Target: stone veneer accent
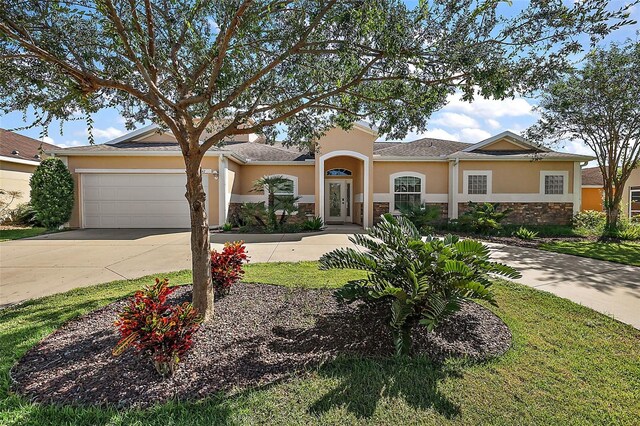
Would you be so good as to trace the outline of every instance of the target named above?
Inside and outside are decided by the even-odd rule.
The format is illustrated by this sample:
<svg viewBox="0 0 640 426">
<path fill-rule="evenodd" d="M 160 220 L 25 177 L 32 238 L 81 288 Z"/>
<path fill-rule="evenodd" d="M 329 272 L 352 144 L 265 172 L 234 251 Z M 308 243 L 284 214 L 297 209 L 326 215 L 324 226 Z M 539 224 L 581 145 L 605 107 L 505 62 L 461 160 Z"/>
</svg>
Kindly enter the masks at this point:
<svg viewBox="0 0 640 426">
<path fill-rule="evenodd" d="M 374 224 L 380 222 L 380 216 L 384 214 L 389 212 L 390 207 L 390 203 L 386 202 L 374 202 L 373 205 L 374 220 Z M 426 203 L 427 205 L 432 206 L 436 206 L 440 208 L 440 221 L 446 221 L 448 217 L 448 203 Z"/>
<path fill-rule="evenodd" d="M 536 202 L 534 203 L 499 203 L 498 211 L 501 211 L 508 208 L 513 210 L 504 218 L 502 223 L 507 224 L 527 224 L 534 225 L 551 224 L 562 225 L 569 224 L 573 216 L 573 203 L 548 203 Z M 468 208 L 468 203 L 459 203 L 458 208 L 460 217 Z"/>
</svg>

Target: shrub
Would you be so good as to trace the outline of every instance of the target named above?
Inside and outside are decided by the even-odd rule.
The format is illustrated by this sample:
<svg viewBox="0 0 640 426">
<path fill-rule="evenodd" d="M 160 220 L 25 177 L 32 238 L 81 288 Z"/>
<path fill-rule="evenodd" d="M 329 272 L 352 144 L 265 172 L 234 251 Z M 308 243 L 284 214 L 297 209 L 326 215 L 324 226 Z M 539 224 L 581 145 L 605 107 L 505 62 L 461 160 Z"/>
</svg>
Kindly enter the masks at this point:
<svg viewBox="0 0 640 426">
<path fill-rule="evenodd" d="M 60 159 L 54 158 L 50 158 L 42 161 L 35 170 L 30 180 L 31 192 L 31 203 L 36 213 L 36 220 L 49 229 L 54 229 L 67 222 L 70 218 L 74 202 L 74 184 L 72 176 L 68 169 Z"/>
<path fill-rule="evenodd" d="M 244 203 L 241 205 L 236 218 L 237 224 L 242 227 L 249 226 L 258 226 L 266 229 L 266 211 L 265 202 L 259 202 L 257 203 Z"/>
<path fill-rule="evenodd" d="M 233 229 L 233 225 L 231 223 L 227 222 L 222 226 L 222 230 L 226 232 L 228 232 L 232 230 Z"/>
<path fill-rule="evenodd" d="M 243 241 L 238 241 L 234 242 L 226 242 L 221 253 L 214 250 L 211 251 L 211 265 L 212 283 L 217 294 L 221 296 L 228 294 L 232 286 L 238 282 L 244 274 L 243 265 L 248 259 Z"/>
<path fill-rule="evenodd" d="M 587 210 L 578 213 L 573 216 L 572 221 L 572 227 L 582 229 L 593 231 L 602 232 L 604 229 L 606 222 L 606 215 L 604 212 L 600 212 L 591 210 Z"/>
<path fill-rule="evenodd" d="M 459 225 L 464 229 L 484 234 L 501 229 L 500 223 L 511 211 L 509 208 L 499 212 L 499 204 L 486 202 L 480 204 L 469 201 L 467 210 L 459 218 Z"/>
<path fill-rule="evenodd" d="M 433 224 L 441 218 L 441 211 L 438 206 L 430 205 L 424 203 L 420 205 L 415 205 L 409 204 L 401 207 L 400 210 L 401 214 L 414 224 L 414 225 L 421 233 L 426 234 L 432 233 L 433 229 Z"/>
<path fill-rule="evenodd" d="M 620 223 L 617 229 L 613 230 L 613 236 L 619 238 L 623 240 L 640 240 L 640 222 L 634 222 L 627 220 L 629 219 L 624 218 Z"/>
<path fill-rule="evenodd" d="M 202 323 L 202 318 L 191 304 L 186 302 L 178 306 L 173 306 L 167 303 L 167 298 L 175 289 L 168 287 L 168 279 L 160 280 L 156 278 L 155 284 L 136 292 L 130 302 L 119 315 L 119 319 L 115 323 L 122 337 L 113 350 L 113 355 L 117 356 L 124 352 L 129 346 L 133 346 L 139 352 L 151 355 L 156 369 L 161 376 L 166 377 L 173 374 L 182 356 L 192 347 L 192 336 Z"/>
<path fill-rule="evenodd" d="M 515 236 L 523 240 L 532 240 L 538 236 L 538 232 L 533 231 L 521 226 L 521 227 L 517 229 L 514 233 Z"/>
<path fill-rule="evenodd" d="M 317 216 L 316 217 L 310 218 L 303 222 L 301 226 L 302 230 L 309 231 L 316 231 L 320 230 L 324 227 L 324 223 L 321 217 Z"/>
<path fill-rule="evenodd" d="M 339 301 L 348 303 L 359 300 L 388 306 L 396 354 L 405 355 L 409 353 L 411 342 L 411 331 L 415 325 L 421 324 L 432 330 L 445 318 L 460 309 L 462 302 L 469 299 L 479 299 L 494 303 L 490 279 L 493 275 L 516 279 L 520 274 L 509 266 L 489 261 L 489 248 L 478 241 L 468 240 L 460 241 L 457 236 L 448 235 L 442 240 L 429 236 L 424 243 L 417 229 L 408 219 L 401 217 L 396 219 L 389 214 L 382 216 L 382 221 L 364 234 L 356 234 L 348 239 L 366 250 L 361 251 L 351 248 L 340 248 L 322 256 L 320 260 L 321 269 L 351 269 L 367 271 L 367 278 L 350 281 L 334 293 Z"/>
<path fill-rule="evenodd" d="M 10 222 L 12 209 L 10 209 L 11 204 L 16 200 L 23 197 L 20 191 L 7 190 L 0 188 L 0 223 Z"/>
</svg>

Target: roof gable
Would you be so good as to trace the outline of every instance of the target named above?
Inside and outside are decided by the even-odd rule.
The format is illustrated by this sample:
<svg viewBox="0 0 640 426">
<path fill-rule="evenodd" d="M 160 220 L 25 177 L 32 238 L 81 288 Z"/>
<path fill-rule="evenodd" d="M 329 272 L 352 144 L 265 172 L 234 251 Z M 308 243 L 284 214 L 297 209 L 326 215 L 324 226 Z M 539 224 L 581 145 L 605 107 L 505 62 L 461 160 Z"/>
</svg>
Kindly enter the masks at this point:
<svg viewBox="0 0 640 426">
<path fill-rule="evenodd" d="M 545 147 L 541 147 L 526 140 L 525 138 L 510 131 L 505 131 L 461 150 L 465 152 L 484 151 L 525 151 L 529 152 L 533 151 L 542 152 L 550 152 L 551 150 Z"/>
</svg>

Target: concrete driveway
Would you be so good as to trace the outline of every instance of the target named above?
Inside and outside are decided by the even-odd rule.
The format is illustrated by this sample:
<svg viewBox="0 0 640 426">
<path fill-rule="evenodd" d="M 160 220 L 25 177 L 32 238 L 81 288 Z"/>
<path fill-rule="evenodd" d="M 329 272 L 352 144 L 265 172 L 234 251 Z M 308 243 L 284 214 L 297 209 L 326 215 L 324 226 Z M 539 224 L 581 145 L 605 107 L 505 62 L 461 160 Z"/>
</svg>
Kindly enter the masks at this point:
<svg viewBox="0 0 640 426">
<path fill-rule="evenodd" d="M 179 230 L 77 230 L 27 239 L 0 243 L 0 307 L 80 287 L 121 279 L 130 279 L 156 273 L 174 271 L 191 268 L 189 231 Z M 640 328 L 640 268 L 532 249 L 490 244 L 496 259 L 516 267 L 524 275 L 518 282 L 570 299 Z M 252 262 L 267 262 L 317 260 L 321 255 L 338 247 L 354 246 L 348 241 L 349 232 L 354 232 L 355 228 L 336 228 L 323 233 L 305 234 L 238 235 L 212 234 L 212 248 L 220 248 L 226 240 L 245 239 Z"/>
<path fill-rule="evenodd" d="M 175 271 L 191 268 L 190 233 L 184 230 L 102 229 L 77 230 L 0 243 L 0 307 L 39 297 L 66 291 L 75 288 L 121 279 L 131 279 L 155 273 Z M 315 233 L 311 234 L 230 235 L 212 234 L 212 248 L 221 248 L 226 240 L 244 239 L 247 243 L 252 262 L 269 262 L 303 260 L 316 260 L 324 253 L 336 247 L 351 245 L 346 234 Z"/>
</svg>

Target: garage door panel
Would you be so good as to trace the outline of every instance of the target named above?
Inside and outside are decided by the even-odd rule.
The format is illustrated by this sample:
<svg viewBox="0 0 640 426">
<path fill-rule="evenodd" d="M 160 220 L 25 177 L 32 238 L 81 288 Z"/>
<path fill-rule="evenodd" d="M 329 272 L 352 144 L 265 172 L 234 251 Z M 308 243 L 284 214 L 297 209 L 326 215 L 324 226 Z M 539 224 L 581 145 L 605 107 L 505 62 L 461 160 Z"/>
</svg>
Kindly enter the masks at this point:
<svg viewBox="0 0 640 426">
<path fill-rule="evenodd" d="M 184 195 L 185 191 L 186 176 L 182 174 L 89 174 L 83 175 L 82 186 L 84 227 L 89 228 L 188 228 L 190 224 L 188 205 Z M 208 194 L 208 181 L 204 180 L 205 190 Z"/>
</svg>

